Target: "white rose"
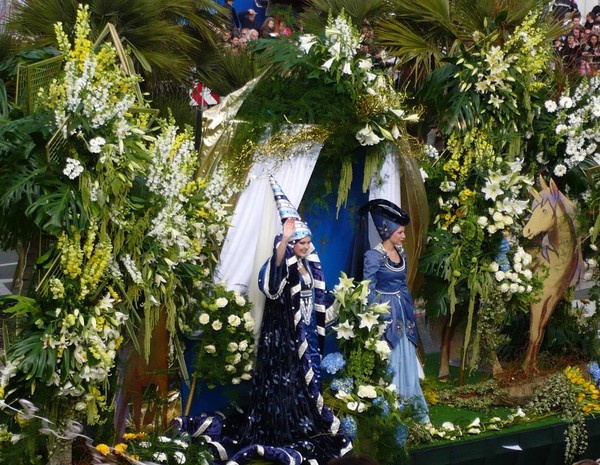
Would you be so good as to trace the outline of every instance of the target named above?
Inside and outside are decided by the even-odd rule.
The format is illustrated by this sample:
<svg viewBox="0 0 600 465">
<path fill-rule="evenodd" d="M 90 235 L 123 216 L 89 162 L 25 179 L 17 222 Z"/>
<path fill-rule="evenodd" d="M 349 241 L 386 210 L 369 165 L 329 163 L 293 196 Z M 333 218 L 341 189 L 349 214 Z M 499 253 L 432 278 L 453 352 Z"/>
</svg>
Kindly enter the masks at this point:
<svg viewBox="0 0 600 465">
<path fill-rule="evenodd" d="M 202 313 L 199 318 L 199 322 L 204 325 L 208 324 L 210 320 L 210 316 L 206 313 Z"/>
<path fill-rule="evenodd" d="M 499 271 L 499 265 L 498 263 L 494 261 L 495 262 L 490 263 L 489 268 L 490 271 L 495 273 L 495 272 Z"/>
<path fill-rule="evenodd" d="M 228 300 L 226 298 L 222 297 L 221 297 L 217 299 L 215 303 L 219 308 L 223 308 L 228 304 Z"/>
<path fill-rule="evenodd" d="M 245 373 L 241 375 L 241 379 L 244 380 L 250 380 L 252 379 L 252 375 L 248 373 Z"/>
<path fill-rule="evenodd" d="M 377 397 L 377 393 L 374 387 L 370 385 L 360 385 L 358 389 L 358 397 L 373 399 Z"/>
<path fill-rule="evenodd" d="M 228 318 L 228 323 L 233 327 L 238 327 L 241 323 L 241 318 L 236 315 L 230 315 Z"/>
<path fill-rule="evenodd" d="M 358 407 L 358 402 L 352 401 L 347 403 L 347 408 L 351 411 L 356 411 Z"/>
<path fill-rule="evenodd" d="M 244 327 L 246 331 L 253 331 L 255 324 L 253 321 L 249 321 L 251 322 L 246 322 L 244 325 Z"/>
<path fill-rule="evenodd" d="M 216 349 L 214 345 L 206 345 L 204 349 L 206 352 L 211 354 L 216 352 Z"/>
<path fill-rule="evenodd" d="M 238 346 L 239 350 L 243 352 L 247 350 L 249 343 L 248 345 L 248 341 L 244 340 L 240 342 Z"/>
<path fill-rule="evenodd" d="M 153 458 L 159 462 L 163 462 L 161 463 L 167 462 L 167 455 L 163 452 L 156 452 L 153 454 Z"/>
<path fill-rule="evenodd" d="M 243 314 L 243 318 L 245 322 L 249 322 L 251 321 L 253 322 L 254 320 L 252 316 L 251 312 L 248 311 Z"/>
<path fill-rule="evenodd" d="M 521 272 L 522 270 L 523 265 L 520 263 L 515 263 L 513 266 L 514 270 L 517 272 Z"/>
<path fill-rule="evenodd" d="M 235 377 L 237 378 L 232 378 L 231 383 L 235 385 L 236 385 L 240 384 L 241 380 L 241 378 L 239 378 Z"/>
<path fill-rule="evenodd" d="M 509 288 L 511 293 L 517 293 L 519 289 L 519 285 L 516 283 L 511 283 Z"/>
<path fill-rule="evenodd" d="M 238 294 L 235 297 L 235 301 L 238 306 L 244 306 L 246 303 L 245 298 L 242 296 Z"/>
<path fill-rule="evenodd" d="M 235 371 L 235 367 L 233 365 L 229 364 L 225 366 L 225 371 L 230 372 L 230 373 Z"/>
<path fill-rule="evenodd" d="M 495 272 L 495 279 L 500 282 L 501 281 L 505 279 L 506 275 L 507 274 L 503 271 L 499 270 L 500 271 Z"/>
<path fill-rule="evenodd" d="M 391 352 L 389 345 L 386 341 L 380 341 L 382 340 L 375 342 L 375 352 L 383 358 L 386 358 Z"/>
<path fill-rule="evenodd" d="M 178 464 L 182 464 L 186 463 L 186 458 L 185 454 L 180 451 L 175 451 L 174 454 L 174 458 L 176 463 Z"/>
<path fill-rule="evenodd" d="M 480 216 L 477 221 L 477 222 L 481 227 L 485 227 L 488 223 L 488 218 L 484 216 Z"/>
<path fill-rule="evenodd" d="M 218 331 L 222 328 L 222 322 L 219 320 L 215 320 L 212 324 L 212 326 L 213 330 Z"/>
<path fill-rule="evenodd" d="M 238 350 L 238 344 L 235 342 L 230 342 L 229 344 L 228 342 L 227 349 L 228 351 L 233 353 L 234 352 Z"/>
</svg>

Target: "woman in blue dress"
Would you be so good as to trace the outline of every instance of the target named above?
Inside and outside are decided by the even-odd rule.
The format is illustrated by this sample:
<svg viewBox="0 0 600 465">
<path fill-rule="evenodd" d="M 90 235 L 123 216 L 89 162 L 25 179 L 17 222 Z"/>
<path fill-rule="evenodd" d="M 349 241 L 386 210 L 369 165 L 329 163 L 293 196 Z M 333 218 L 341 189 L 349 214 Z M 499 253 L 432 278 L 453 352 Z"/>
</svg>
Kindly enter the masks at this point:
<svg viewBox="0 0 600 465">
<path fill-rule="evenodd" d="M 320 390 L 321 383 L 320 368 L 327 316 L 324 276 L 320 261 L 311 240 L 311 233 L 274 179 L 270 181 L 283 225 L 283 233 L 276 237 L 272 256 L 263 266 L 259 275 L 259 287 L 267 298 L 263 316 L 253 383 L 253 389 L 246 427 L 240 442 L 245 447 L 233 456 L 230 463 L 244 463 L 260 456 L 282 463 L 326 463 L 352 449 L 351 443 L 340 429 L 340 422 L 324 403 Z"/>
<path fill-rule="evenodd" d="M 420 385 L 419 372 L 420 368 L 417 353 L 418 335 L 413 300 L 407 285 L 407 263 L 405 251 L 402 246 L 406 237 L 405 227 L 410 221 L 408 214 L 391 202 L 381 199 L 369 202 L 368 209 L 381 239 L 380 243 L 364 254 L 364 279 L 370 281 L 369 302 L 387 302 L 390 306 L 389 322 L 384 333 L 384 337 L 392 350 L 389 359 L 390 366 L 393 372 L 393 382 L 403 402 L 415 409 L 416 417 L 423 422 L 429 422 L 427 406 Z"/>
</svg>

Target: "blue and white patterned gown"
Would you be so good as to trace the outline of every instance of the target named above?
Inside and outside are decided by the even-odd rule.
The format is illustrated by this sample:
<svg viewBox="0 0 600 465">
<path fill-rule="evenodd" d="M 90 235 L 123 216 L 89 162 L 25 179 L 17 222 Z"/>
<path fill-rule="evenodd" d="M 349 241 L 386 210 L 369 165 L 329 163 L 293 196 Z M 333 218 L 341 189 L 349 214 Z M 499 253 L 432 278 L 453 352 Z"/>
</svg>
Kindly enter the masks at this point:
<svg viewBox="0 0 600 465">
<path fill-rule="evenodd" d="M 389 362 L 394 374 L 393 381 L 402 400 L 417 409 L 417 417 L 423 422 L 429 422 L 427 407 L 420 384 L 419 375 L 419 362 L 417 358 L 417 349 L 418 335 L 413 300 L 407 285 L 407 267 L 406 254 L 400 246 L 397 249 L 401 258 L 401 263 L 395 263 L 390 259 L 381 243 L 374 248 L 369 250 L 365 254 L 364 269 L 364 280 L 370 280 L 369 302 L 387 302 L 390 306 L 390 315 L 385 318 L 389 321 L 384 337 L 392 350 L 390 355 Z"/>
</svg>

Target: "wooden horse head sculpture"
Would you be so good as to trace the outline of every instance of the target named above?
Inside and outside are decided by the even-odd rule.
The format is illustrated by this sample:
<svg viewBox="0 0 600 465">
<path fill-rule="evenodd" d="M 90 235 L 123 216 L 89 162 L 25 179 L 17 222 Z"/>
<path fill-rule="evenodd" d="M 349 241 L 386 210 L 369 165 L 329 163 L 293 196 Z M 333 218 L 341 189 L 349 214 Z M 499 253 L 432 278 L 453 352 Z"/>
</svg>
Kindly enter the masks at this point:
<svg viewBox="0 0 600 465">
<path fill-rule="evenodd" d="M 583 260 L 581 252 L 580 241 L 577 236 L 575 214 L 573 204 L 560 191 L 551 178 L 549 187 L 540 175 L 539 182 L 541 188 L 539 192 L 531 187 L 530 192 L 533 198 L 531 216 L 523 231 L 523 235 L 530 239 L 541 236 L 540 246 L 527 251 L 533 256 L 532 271 L 539 276 L 547 276 L 544 281 L 541 299 L 530 305 L 530 335 L 527 353 L 523 365 L 524 372 L 538 371 L 537 360 L 539 347 L 542 341 L 545 329 L 553 312 L 569 287 L 576 285 L 580 278 L 583 268 Z"/>
</svg>

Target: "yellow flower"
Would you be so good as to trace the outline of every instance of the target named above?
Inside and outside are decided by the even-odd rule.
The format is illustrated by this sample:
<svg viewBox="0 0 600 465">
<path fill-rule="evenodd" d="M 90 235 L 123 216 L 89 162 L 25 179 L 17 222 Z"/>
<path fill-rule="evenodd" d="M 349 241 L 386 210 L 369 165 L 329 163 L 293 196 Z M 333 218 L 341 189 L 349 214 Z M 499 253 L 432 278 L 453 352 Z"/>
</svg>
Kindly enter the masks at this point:
<svg viewBox="0 0 600 465">
<path fill-rule="evenodd" d="M 105 456 L 107 456 L 110 452 L 110 448 L 108 445 L 104 444 L 98 444 L 96 447 L 97 450 Z"/>
<path fill-rule="evenodd" d="M 126 433 L 123 435 L 123 439 L 128 440 L 133 440 L 142 439 L 146 438 L 146 433 L 144 432 L 141 432 L 137 433 Z"/>
<path fill-rule="evenodd" d="M 114 446 L 114 453 L 118 455 L 123 455 L 127 449 L 128 448 L 127 444 L 121 443 L 120 443 Z"/>
</svg>

